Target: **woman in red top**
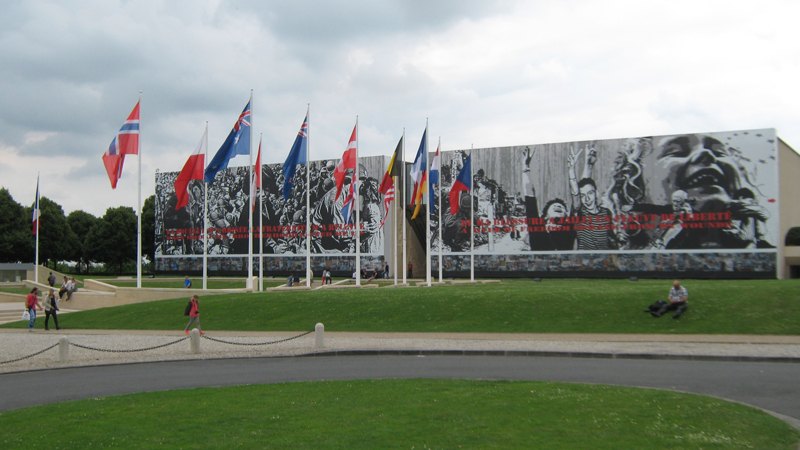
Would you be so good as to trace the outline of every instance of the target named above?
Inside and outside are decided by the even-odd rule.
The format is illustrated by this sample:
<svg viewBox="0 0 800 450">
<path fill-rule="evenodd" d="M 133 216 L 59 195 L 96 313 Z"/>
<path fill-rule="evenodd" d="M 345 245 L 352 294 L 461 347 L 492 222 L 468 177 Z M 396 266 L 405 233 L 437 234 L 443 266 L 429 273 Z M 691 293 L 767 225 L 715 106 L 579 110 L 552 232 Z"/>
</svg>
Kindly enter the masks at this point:
<svg viewBox="0 0 800 450">
<path fill-rule="evenodd" d="M 204 334 L 200 327 L 198 306 L 199 306 L 199 295 L 194 295 L 190 301 L 192 306 L 191 307 L 189 317 L 190 315 L 190 319 L 185 329 L 185 333 L 189 334 L 189 330 L 193 322 L 195 323 L 197 328 L 200 332 L 200 334 Z"/>
<path fill-rule="evenodd" d="M 37 296 L 38 288 L 34 287 L 31 292 L 26 298 L 26 308 L 30 315 L 29 327 L 29 331 L 33 332 L 33 329 L 36 317 L 37 304 L 40 310 L 41 309 L 41 305 Z"/>
</svg>

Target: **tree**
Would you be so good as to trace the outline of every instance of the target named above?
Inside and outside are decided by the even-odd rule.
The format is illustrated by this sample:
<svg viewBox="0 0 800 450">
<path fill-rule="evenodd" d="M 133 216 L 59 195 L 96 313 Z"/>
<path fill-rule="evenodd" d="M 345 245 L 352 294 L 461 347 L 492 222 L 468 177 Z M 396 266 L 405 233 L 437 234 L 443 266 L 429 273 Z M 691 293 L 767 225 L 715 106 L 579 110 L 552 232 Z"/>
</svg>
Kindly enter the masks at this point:
<svg viewBox="0 0 800 450">
<path fill-rule="evenodd" d="M 34 239 L 32 228 L 31 215 L 26 215 L 26 209 L 14 200 L 6 188 L 0 188 L 0 262 L 33 262 L 35 258 Z"/>
<path fill-rule="evenodd" d="M 67 217 L 67 223 L 76 236 L 76 244 L 73 249 L 70 259 L 78 262 L 78 272 L 81 273 L 81 266 L 88 268 L 89 264 L 92 260 L 89 256 L 89 243 L 88 236 L 92 226 L 100 222 L 98 218 L 81 210 L 77 210 L 71 212 Z"/>
<path fill-rule="evenodd" d="M 154 262 L 155 244 L 155 195 L 152 195 L 146 199 L 142 208 L 142 254 L 152 263 Z"/>
<path fill-rule="evenodd" d="M 39 260 L 43 262 L 52 262 L 54 268 L 56 262 L 72 259 L 77 242 L 77 237 L 73 231 L 69 226 L 61 206 L 46 197 L 41 197 L 39 206 L 41 213 L 39 226 L 38 230 L 39 234 Z M 27 211 L 32 216 L 33 204 Z"/>
<path fill-rule="evenodd" d="M 120 275 L 124 264 L 136 260 L 137 250 L 137 219 L 134 210 L 129 207 L 118 207 L 116 208 L 109 208 L 99 222 L 92 226 L 87 236 L 88 257 L 92 260 L 102 262 L 111 267 L 116 267 Z"/>
<path fill-rule="evenodd" d="M 789 229 L 785 238 L 785 246 L 800 246 L 800 227 L 794 227 Z"/>
</svg>

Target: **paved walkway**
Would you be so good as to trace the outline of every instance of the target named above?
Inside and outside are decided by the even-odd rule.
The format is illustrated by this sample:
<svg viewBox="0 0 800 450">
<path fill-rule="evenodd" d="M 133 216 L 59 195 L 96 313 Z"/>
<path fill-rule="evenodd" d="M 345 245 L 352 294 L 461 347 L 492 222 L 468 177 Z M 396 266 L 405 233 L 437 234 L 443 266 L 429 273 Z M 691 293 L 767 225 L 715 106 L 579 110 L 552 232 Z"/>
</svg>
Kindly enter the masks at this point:
<svg viewBox="0 0 800 450">
<path fill-rule="evenodd" d="M 63 335 L 72 343 L 99 350 L 90 350 L 71 345 L 69 362 L 58 362 L 58 348 L 54 347 L 38 355 L 15 362 L 0 364 L 0 373 L 66 367 L 155 361 L 274 356 L 292 356 L 318 353 L 337 354 L 370 353 L 403 354 L 426 353 L 473 353 L 576 357 L 627 358 L 713 359 L 732 361 L 768 361 L 800 363 L 800 336 L 706 335 L 580 334 L 427 333 L 381 333 L 325 332 L 324 348 L 315 348 L 314 332 L 285 342 L 303 332 L 270 332 L 208 331 L 204 337 L 219 339 L 226 342 L 201 339 L 201 354 L 192 354 L 189 340 L 183 331 L 101 330 L 38 330 L 32 333 L 24 329 L 1 329 L 0 334 L 0 363 L 25 357 L 57 344 Z M 161 346 L 163 347 L 142 351 L 126 351 Z"/>
</svg>

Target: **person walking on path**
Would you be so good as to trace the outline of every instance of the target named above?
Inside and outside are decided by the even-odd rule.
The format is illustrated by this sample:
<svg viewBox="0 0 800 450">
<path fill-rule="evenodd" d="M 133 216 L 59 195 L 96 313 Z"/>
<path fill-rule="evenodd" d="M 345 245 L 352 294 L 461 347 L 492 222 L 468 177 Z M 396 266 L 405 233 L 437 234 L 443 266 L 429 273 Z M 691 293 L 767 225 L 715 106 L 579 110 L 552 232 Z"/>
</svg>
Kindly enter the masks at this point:
<svg viewBox="0 0 800 450">
<path fill-rule="evenodd" d="M 688 292 L 685 287 L 681 286 L 679 281 L 675 280 L 673 284 L 673 287 L 670 291 L 668 299 L 669 303 L 663 306 L 659 311 L 650 313 L 655 317 L 660 317 L 669 310 L 676 310 L 676 313 L 671 317 L 674 319 L 678 319 L 685 311 L 688 307 Z"/>
<path fill-rule="evenodd" d="M 51 271 L 47 280 L 50 287 L 54 287 L 54 286 L 56 279 L 56 278 Z"/>
<path fill-rule="evenodd" d="M 46 316 L 45 323 L 45 331 L 49 330 L 49 320 L 52 315 L 54 322 L 55 326 L 57 330 L 60 330 L 57 317 L 57 311 L 59 311 L 58 304 L 57 306 L 58 301 L 54 290 L 52 288 L 44 299 L 44 308 Z"/>
<path fill-rule="evenodd" d="M 31 292 L 26 298 L 26 308 L 30 315 L 29 324 L 28 330 L 32 332 L 36 330 L 33 329 L 36 317 L 36 311 L 37 307 L 42 310 L 41 304 L 37 295 L 38 293 L 38 288 L 34 287 Z"/>
<path fill-rule="evenodd" d="M 199 305 L 199 295 L 195 295 L 190 299 L 191 307 L 189 314 L 190 318 L 188 323 L 185 329 L 185 333 L 189 335 L 189 330 L 193 323 L 197 326 L 196 327 L 200 332 L 200 334 L 205 334 L 201 329 L 199 318 L 199 313 L 198 309 Z"/>
</svg>

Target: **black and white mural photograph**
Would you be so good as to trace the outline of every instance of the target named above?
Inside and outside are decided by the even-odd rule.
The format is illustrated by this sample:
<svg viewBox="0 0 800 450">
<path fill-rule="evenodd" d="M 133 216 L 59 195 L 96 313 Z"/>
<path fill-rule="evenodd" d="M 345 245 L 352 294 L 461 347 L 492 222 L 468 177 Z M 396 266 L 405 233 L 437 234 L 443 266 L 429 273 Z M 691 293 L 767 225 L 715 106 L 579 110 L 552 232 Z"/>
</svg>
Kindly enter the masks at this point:
<svg viewBox="0 0 800 450">
<path fill-rule="evenodd" d="M 663 268 L 689 267 L 700 270 L 774 270 L 775 244 L 778 234 L 777 138 L 773 129 L 694 134 L 477 149 L 471 153 L 473 196 L 466 191 L 460 193 L 458 212 L 452 215 L 448 193 L 471 151 L 463 150 L 442 152 L 442 253 L 451 256 L 470 252 L 470 216 L 474 214 L 474 247 L 477 267 L 488 271 L 533 270 L 668 270 Z M 431 233 L 433 253 L 439 253 L 438 214 L 432 215 Z M 463 270 L 463 255 L 443 262 L 446 271 L 449 264 Z M 548 254 L 544 259 L 518 261 L 515 255 Z M 695 256 L 675 258 L 675 253 L 690 252 Z M 748 254 L 767 253 L 752 260 Z M 715 252 L 710 257 L 698 252 Z"/>
<path fill-rule="evenodd" d="M 263 234 L 263 253 L 271 258 L 264 260 L 264 271 L 286 272 L 305 266 L 306 244 L 306 192 L 310 192 L 311 255 L 332 255 L 320 261 L 312 261 L 312 266 L 346 272 L 352 271 L 356 253 L 355 212 L 348 214 L 345 206 L 352 196 L 352 170 L 348 172 L 339 196 L 333 176 L 338 160 L 311 161 L 309 184 L 305 165 L 298 166 L 288 200 L 283 194 L 284 178 L 281 164 L 269 164 L 261 166 L 262 190 L 256 193 L 253 221 L 253 255 L 259 255 L 260 229 Z M 174 186 L 178 172 L 156 173 L 156 246 L 157 270 L 164 271 L 202 270 L 204 197 L 202 180 L 192 180 L 188 186 L 189 204 L 178 209 Z M 248 255 L 250 190 L 249 168 L 245 166 L 222 170 L 208 187 L 208 256 Z M 357 178 L 360 200 L 361 242 L 362 266 L 380 266 L 385 252 L 384 217 L 383 197 L 377 190 L 385 170 L 388 156 L 359 157 Z M 241 267 L 241 258 L 234 258 L 234 263 L 221 258 L 219 263 L 209 264 L 209 271 L 236 272 L 237 268 L 246 271 L 246 263 Z M 196 261 L 190 261 L 187 255 L 197 255 Z M 254 260 L 254 270 L 258 269 L 258 262 Z"/>
<path fill-rule="evenodd" d="M 176 209 L 177 201 L 174 185 L 178 172 L 156 173 L 156 227 L 155 252 L 156 256 L 169 255 L 203 255 L 204 193 L 203 180 L 191 180 L 187 189 L 190 193 L 188 205 Z M 247 166 L 226 169 L 219 172 L 214 182 L 208 185 L 208 238 L 208 255 L 248 254 L 248 208 L 250 195 L 249 170 Z"/>
</svg>

